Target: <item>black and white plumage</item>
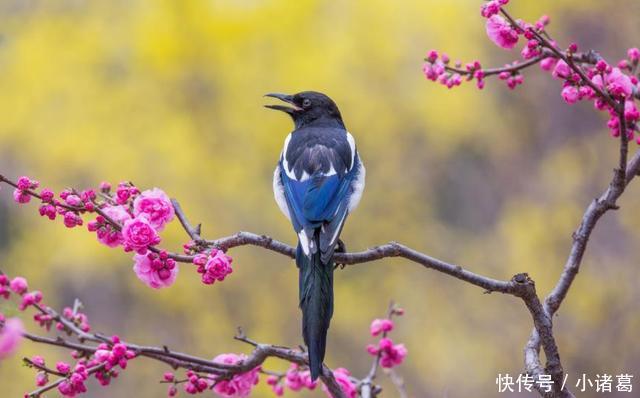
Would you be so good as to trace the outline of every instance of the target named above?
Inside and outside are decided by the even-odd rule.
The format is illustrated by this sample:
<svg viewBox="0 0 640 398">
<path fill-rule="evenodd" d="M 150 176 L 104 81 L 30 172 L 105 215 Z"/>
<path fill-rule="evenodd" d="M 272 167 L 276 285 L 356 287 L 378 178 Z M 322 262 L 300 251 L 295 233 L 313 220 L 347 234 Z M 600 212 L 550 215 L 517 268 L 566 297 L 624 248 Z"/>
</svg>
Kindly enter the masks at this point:
<svg viewBox="0 0 640 398">
<path fill-rule="evenodd" d="M 268 105 L 267 107 L 287 112 L 294 120 L 295 130 L 286 137 L 282 153 L 274 173 L 273 186 L 276 201 L 282 212 L 289 218 L 298 237 L 296 260 L 300 273 L 300 304 L 303 314 L 303 337 L 309 350 L 310 370 L 313 379 L 317 378 L 321 370 L 326 344 L 326 337 L 333 311 L 333 257 L 339 237 L 347 217 L 359 204 L 365 184 L 365 169 L 359 156 L 353 136 L 346 130 L 337 106 L 328 96 L 315 92 L 303 92 L 295 95 L 267 94 L 291 105 Z"/>
</svg>

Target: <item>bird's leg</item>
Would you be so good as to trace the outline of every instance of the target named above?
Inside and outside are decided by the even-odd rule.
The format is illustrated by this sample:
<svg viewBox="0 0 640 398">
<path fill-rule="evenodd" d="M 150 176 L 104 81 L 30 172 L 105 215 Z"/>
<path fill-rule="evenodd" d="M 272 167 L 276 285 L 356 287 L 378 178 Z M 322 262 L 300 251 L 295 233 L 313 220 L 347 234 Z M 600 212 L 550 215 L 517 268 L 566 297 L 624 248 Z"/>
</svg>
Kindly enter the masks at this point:
<svg viewBox="0 0 640 398">
<path fill-rule="evenodd" d="M 341 253 L 346 253 L 347 251 L 346 244 L 339 238 L 338 238 L 334 252 Z M 334 267 L 334 269 L 340 267 L 340 269 L 344 269 L 346 266 L 346 264 L 342 264 L 336 263 Z"/>
</svg>

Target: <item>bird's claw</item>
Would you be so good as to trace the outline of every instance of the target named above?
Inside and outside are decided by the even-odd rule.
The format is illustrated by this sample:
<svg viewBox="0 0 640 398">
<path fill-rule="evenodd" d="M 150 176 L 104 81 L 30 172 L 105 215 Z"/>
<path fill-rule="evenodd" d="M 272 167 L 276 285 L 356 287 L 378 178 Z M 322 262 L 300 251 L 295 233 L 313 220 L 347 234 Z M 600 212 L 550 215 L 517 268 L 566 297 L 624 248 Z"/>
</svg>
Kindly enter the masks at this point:
<svg viewBox="0 0 640 398">
<path fill-rule="evenodd" d="M 339 253 L 346 253 L 347 251 L 346 245 L 339 237 L 336 244 L 336 247 L 334 252 Z M 346 267 L 346 264 L 335 263 L 334 269 L 338 268 L 343 269 Z"/>
</svg>

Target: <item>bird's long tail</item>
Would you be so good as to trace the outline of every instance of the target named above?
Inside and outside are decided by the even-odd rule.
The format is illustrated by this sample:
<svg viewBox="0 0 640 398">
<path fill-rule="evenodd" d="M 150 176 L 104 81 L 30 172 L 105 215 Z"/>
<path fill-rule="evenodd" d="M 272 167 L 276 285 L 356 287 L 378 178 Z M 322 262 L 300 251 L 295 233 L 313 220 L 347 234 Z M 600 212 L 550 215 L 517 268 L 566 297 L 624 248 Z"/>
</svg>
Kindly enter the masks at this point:
<svg viewBox="0 0 640 398">
<path fill-rule="evenodd" d="M 317 379 L 321 372 L 325 353 L 327 333 L 333 313 L 333 272 L 334 266 L 332 257 L 323 262 L 321 253 L 319 249 L 308 256 L 304 253 L 299 243 L 296 254 L 296 263 L 299 269 L 299 303 L 303 316 L 302 324 L 304 341 L 308 349 L 311 376 L 313 380 Z M 317 232 L 314 237 L 316 249 L 320 247 Z"/>
</svg>

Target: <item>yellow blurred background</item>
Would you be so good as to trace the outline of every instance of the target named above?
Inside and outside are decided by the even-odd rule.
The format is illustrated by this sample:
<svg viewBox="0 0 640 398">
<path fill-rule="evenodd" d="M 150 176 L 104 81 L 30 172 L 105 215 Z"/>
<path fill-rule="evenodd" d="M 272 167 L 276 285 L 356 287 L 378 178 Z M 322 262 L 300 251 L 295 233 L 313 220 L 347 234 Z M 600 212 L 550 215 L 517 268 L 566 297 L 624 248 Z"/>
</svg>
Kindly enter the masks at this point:
<svg viewBox="0 0 640 398">
<path fill-rule="evenodd" d="M 243 230 L 268 234 L 292 244 L 296 237 L 272 198 L 271 178 L 284 138 L 293 126 L 285 116 L 263 109 L 265 92 L 323 91 L 336 100 L 367 167 L 367 188 L 359 210 L 351 216 L 342 235 L 349 249 L 356 250 L 394 240 L 491 277 L 506 279 L 519 272 L 529 272 L 544 296 L 557 280 L 570 247 L 571 235 L 589 201 L 605 188 L 615 164 L 616 144 L 589 103 L 566 107 L 559 94 L 561 85 L 535 68 L 526 73 L 525 86 L 511 93 L 501 81 L 489 80 L 483 92 L 470 85 L 451 90 L 427 81 L 419 70 L 425 52 L 434 47 L 466 62 L 477 58 L 487 67 L 518 58 L 518 51 L 504 52 L 487 40 L 477 0 L 335 1 L 184 0 L 172 1 L 1 0 L 0 9 L 0 172 L 10 176 L 27 175 L 54 189 L 95 187 L 101 181 L 131 180 L 142 188 L 159 187 L 180 201 L 193 222 L 203 222 L 203 234 L 211 239 Z M 301 344 L 297 303 L 297 271 L 292 260 L 248 246 L 232 250 L 235 272 L 223 283 L 204 286 L 191 266 L 183 265 L 176 285 L 156 292 L 135 279 L 129 254 L 103 247 L 83 228 L 72 230 L 38 217 L 36 204 L 18 208 L 5 186 L 0 193 L 0 268 L 9 274 L 26 276 L 52 306 L 61 307 L 81 297 L 95 330 L 145 344 L 161 345 L 210 358 L 221 352 L 246 352 L 248 347 L 232 339 L 237 325 L 258 341 L 293 346 Z M 412 397 L 508 397 L 496 391 L 495 378 L 500 373 L 518 374 L 523 368 L 522 349 L 531 329 L 530 316 L 519 300 L 498 294 L 484 295 L 482 290 L 401 260 L 385 260 L 336 272 L 336 309 L 330 332 L 327 363 L 363 376 L 370 366 L 368 324 L 383 315 L 391 298 L 407 309 L 392 337 L 406 344 L 410 354 L 399 370 Z M 640 184 L 634 182 L 621 201 L 621 210 L 603 218 L 592 239 L 581 271 L 554 324 L 564 366 L 574 383 L 580 375 L 631 373 L 640 378 L 638 262 Z M 511 14 L 532 21 L 547 12 L 551 17 L 550 32 L 565 45 L 576 40 L 582 49 L 595 48 L 613 62 L 624 56 L 627 47 L 638 46 L 640 5 L 636 0 L 538 1 L 511 1 Z M 137 359 L 109 389 L 92 384 L 88 397 L 164 397 L 166 386 L 157 383 L 166 367 Z M 34 388 L 34 372 L 20 365 L 20 357 L 44 352 L 50 363 L 70 357 L 63 350 L 25 344 L 17 356 L 0 364 L 0 396 L 17 397 Z M 186 237 L 176 221 L 162 234 L 166 245 L 178 251 Z M 384 376 L 380 378 L 386 397 L 398 396 Z M 268 398 L 274 394 L 262 382 L 253 395 Z M 287 364 L 271 359 L 269 369 L 285 369 Z M 324 396 L 320 390 L 299 396 Z"/>
</svg>

